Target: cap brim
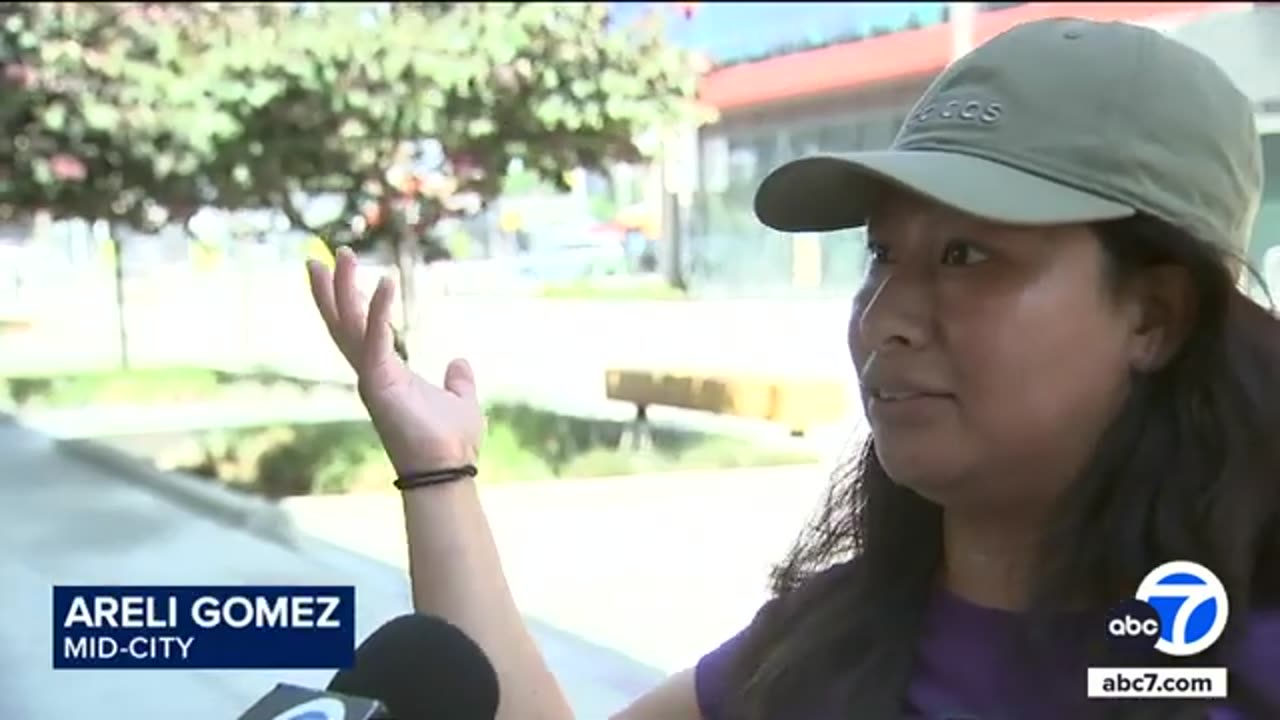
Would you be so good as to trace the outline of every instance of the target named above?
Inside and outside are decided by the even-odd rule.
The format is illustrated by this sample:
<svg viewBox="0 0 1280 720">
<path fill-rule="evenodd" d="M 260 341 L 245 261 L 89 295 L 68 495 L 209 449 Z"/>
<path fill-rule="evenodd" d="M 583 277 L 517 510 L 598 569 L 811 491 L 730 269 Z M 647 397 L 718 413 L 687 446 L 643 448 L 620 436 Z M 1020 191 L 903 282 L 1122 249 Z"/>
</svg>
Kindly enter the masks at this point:
<svg viewBox="0 0 1280 720">
<path fill-rule="evenodd" d="M 994 161 L 954 152 L 909 150 L 889 150 L 836 156 L 816 156 L 792 161 L 772 171 L 761 184 L 755 196 L 755 213 L 766 226 L 786 232 L 822 232 L 858 227 L 865 223 L 877 193 L 886 183 L 901 187 L 969 215 L 994 222 L 1015 225 L 1054 225 L 1122 219 L 1136 214 L 1133 208 Z"/>
</svg>

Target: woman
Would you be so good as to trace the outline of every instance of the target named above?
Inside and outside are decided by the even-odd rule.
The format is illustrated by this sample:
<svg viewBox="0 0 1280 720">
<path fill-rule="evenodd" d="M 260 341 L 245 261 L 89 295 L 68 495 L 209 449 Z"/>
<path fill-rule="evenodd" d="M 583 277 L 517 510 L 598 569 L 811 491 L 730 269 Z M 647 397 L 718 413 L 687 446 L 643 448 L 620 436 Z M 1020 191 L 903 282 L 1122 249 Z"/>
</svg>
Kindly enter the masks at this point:
<svg viewBox="0 0 1280 720">
<path fill-rule="evenodd" d="M 619 713 L 622 720 L 903 718 L 1280 718 L 1280 321 L 1238 290 L 1239 262 L 1261 195 L 1260 147 L 1249 103 L 1211 61 L 1153 31 L 1126 25 L 1051 19 L 1023 25 L 992 40 L 949 68 L 927 91 L 888 152 L 796 161 L 775 171 L 760 187 L 756 212 L 767 225 L 794 233 L 867 226 L 871 266 L 853 305 L 848 340 L 872 432 L 865 452 L 838 478 L 820 517 L 775 574 L 776 596 L 741 634 Z M 485 647 L 501 677 L 503 720 L 572 716 L 510 599 L 473 483 L 466 479 L 404 493 L 416 607 L 451 619 Z M 332 280 L 321 266 L 311 268 L 315 297 L 337 343 L 357 370 L 361 393 L 398 473 L 408 474 L 474 462 L 483 423 L 470 371 L 461 360 L 450 365 L 441 390 L 409 374 L 390 349 L 391 284 L 379 285 L 366 317 L 352 285 L 353 257 L 343 252 Z M 1223 639 L 1197 656 L 1125 655 L 1103 640 L 1104 614 L 1133 595 L 1148 570 L 1175 559 L 1199 562 L 1220 577 L 1230 601 L 1230 618 Z M 1229 700 L 1087 701 L 1085 667 L 1134 664 L 1229 667 Z"/>
</svg>

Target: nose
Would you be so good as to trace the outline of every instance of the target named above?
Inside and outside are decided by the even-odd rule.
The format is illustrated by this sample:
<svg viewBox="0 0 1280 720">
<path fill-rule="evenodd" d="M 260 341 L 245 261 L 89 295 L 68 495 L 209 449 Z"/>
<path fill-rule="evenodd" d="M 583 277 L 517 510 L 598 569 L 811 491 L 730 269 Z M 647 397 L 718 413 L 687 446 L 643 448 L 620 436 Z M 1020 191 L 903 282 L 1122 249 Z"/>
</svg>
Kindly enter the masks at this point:
<svg viewBox="0 0 1280 720">
<path fill-rule="evenodd" d="M 856 360 L 890 348 L 911 349 L 922 347 L 928 342 L 931 320 L 931 300 L 926 283 L 907 268 L 899 265 L 877 277 L 869 278 L 866 286 L 855 298 L 850 330 L 850 347 Z"/>
</svg>

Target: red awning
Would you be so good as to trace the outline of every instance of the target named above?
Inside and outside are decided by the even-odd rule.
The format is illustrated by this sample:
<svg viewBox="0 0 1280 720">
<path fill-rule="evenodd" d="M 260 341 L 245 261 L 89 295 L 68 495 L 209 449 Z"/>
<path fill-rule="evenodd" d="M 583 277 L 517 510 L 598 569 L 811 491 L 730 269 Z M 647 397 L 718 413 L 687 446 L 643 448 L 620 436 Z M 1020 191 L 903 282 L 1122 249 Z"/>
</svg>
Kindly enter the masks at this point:
<svg viewBox="0 0 1280 720">
<path fill-rule="evenodd" d="M 932 75 L 940 71 L 950 62 L 952 50 L 952 25 L 947 23 L 872 38 L 789 54 L 712 71 L 702 79 L 699 94 L 703 102 L 723 111 L 850 89 L 893 80 Z M 974 44 L 979 44 L 1020 23 L 1054 16 L 1070 16 L 1106 21 L 1144 21 L 1170 16 L 1189 19 L 1199 14 L 1239 3 L 1139 2 L 1085 2 L 1079 3 L 1041 2 L 980 14 L 974 20 Z"/>
</svg>

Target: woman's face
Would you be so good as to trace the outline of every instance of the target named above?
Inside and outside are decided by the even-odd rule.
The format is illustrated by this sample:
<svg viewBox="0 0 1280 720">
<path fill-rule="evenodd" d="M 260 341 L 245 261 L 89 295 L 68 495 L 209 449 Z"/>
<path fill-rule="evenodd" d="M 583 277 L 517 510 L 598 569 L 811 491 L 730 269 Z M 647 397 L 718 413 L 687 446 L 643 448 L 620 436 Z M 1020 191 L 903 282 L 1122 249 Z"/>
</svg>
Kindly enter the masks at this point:
<svg viewBox="0 0 1280 720">
<path fill-rule="evenodd" d="M 911 195 L 885 196 L 867 229 L 871 263 L 864 285 L 855 298 L 848 341 L 879 458 L 892 479 L 943 505 L 972 502 L 988 509 L 995 503 L 1020 507 L 1050 499 L 1082 466 L 1101 432 L 1124 400 L 1139 338 L 1140 315 L 1109 284 L 1102 245 L 1088 226 L 1014 227 L 985 223 Z"/>
</svg>

